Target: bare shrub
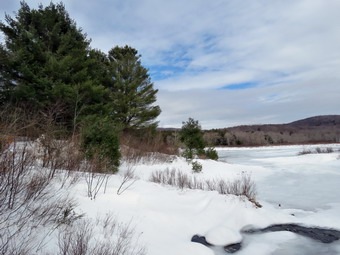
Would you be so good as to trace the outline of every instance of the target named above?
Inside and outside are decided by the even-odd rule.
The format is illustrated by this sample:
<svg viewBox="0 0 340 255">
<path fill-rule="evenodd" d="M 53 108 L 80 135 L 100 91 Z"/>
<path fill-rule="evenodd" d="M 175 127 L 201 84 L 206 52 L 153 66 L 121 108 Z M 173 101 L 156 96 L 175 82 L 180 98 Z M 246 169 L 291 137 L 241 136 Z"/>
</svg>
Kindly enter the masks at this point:
<svg viewBox="0 0 340 255">
<path fill-rule="evenodd" d="M 176 175 L 175 184 L 175 185 L 182 189 L 187 188 L 188 188 L 192 187 L 191 183 L 191 179 L 189 179 L 188 175 L 180 171 L 177 171 Z"/>
<path fill-rule="evenodd" d="M 232 190 L 231 187 L 229 187 L 226 181 L 222 179 L 218 180 L 215 181 L 215 186 L 214 190 L 215 190 L 220 194 L 224 194 L 222 195 L 229 194 L 229 191 Z M 237 184 L 237 180 L 231 184 L 232 185 L 233 185 Z"/>
<path fill-rule="evenodd" d="M 9 104 L 7 105 L 1 105 L 0 114 L 0 136 L 3 137 L 9 136 L 14 137 L 18 136 L 33 137 L 37 137 L 40 132 L 37 128 L 38 123 L 44 123 L 42 120 L 40 115 L 36 113 L 32 113 L 28 108 L 22 107 L 23 108 L 12 107 L 14 106 Z"/>
<path fill-rule="evenodd" d="M 132 186 L 138 179 L 135 175 L 133 167 L 130 165 L 125 173 L 124 173 L 122 181 L 117 191 L 117 195 L 121 195 L 121 194 Z"/>
<path fill-rule="evenodd" d="M 310 154 L 314 153 L 310 150 L 308 150 L 304 149 L 304 150 L 298 153 L 298 155 L 303 155 Z"/>
<path fill-rule="evenodd" d="M 233 194 L 239 196 L 245 196 L 249 199 L 254 199 L 255 201 L 257 190 L 256 192 L 256 187 L 255 183 L 251 180 L 251 176 L 250 175 L 246 173 L 242 173 L 241 177 L 232 182 L 228 185 L 229 190 L 228 191 L 229 194 Z"/>
<path fill-rule="evenodd" d="M 122 160 L 127 162 L 136 164 L 141 162 L 146 163 L 155 163 L 170 162 L 174 160 L 174 155 L 178 155 L 178 147 L 172 142 L 167 141 L 160 132 L 153 133 L 152 131 L 142 130 L 144 131 L 126 132 L 121 136 L 120 146 L 121 150 Z M 144 133 L 137 133 L 142 132 Z"/>
<path fill-rule="evenodd" d="M 125 223 L 119 222 L 112 214 L 108 214 L 102 218 L 97 218 L 95 224 L 89 220 L 84 220 L 78 221 L 71 225 L 59 229 L 58 242 L 58 254 L 63 255 L 90 255 L 94 254 L 103 255 L 146 255 L 146 248 L 139 243 L 139 237 L 130 223 Z"/>
<path fill-rule="evenodd" d="M 256 184 L 252 180 L 250 175 L 244 172 L 241 173 L 240 177 L 232 181 L 225 181 L 224 179 L 202 180 L 199 179 L 195 176 L 190 176 L 187 174 L 175 169 L 171 170 L 167 169 L 163 171 L 156 171 L 152 172 L 149 180 L 152 182 L 168 185 L 175 186 L 181 189 L 187 188 L 190 189 L 197 189 L 211 191 L 216 191 L 220 194 L 225 195 L 233 195 L 245 197 L 257 207 L 262 207 L 256 200 Z"/>
<path fill-rule="evenodd" d="M 35 169 L 35 156 L 31 151 L 27 149 L 27 144 L 20 145 L 13 143 L 10 149 L 0 152 L 0 228 L 1 232 L 0 239 L 0 254 L 25 254 L 33 250 L 38 251 L 44 244 L 45 238 L 41 236 L 45 228 L 43 227 L 48 227 L 49 231 L 53 231 L 63 217 L 65 209 L 74 207 L 74 202 L 70 199 L 62 192 L 55 188 L 54 181 L 48 170 L 40 169 Z M 37 236 L 41 237 L 38 241 Z"/>
<path fill-rule="evenodd" d="M 76 184 L 77 184 L 83 175 L 81 172 L 68 170 L 62 170 L 60 171 L 59 171 L 57 176 L 54 178 L 59 181 L 60 187 L 60 189 L 65 188 L 67 189 L 70 188 Z"/>
<path fill-rule="evenodd" d="M 87 194 L 89 198 L 94 199 L 95 199 L 98 193 L 102 187 L 106 187 L 105 183 L 106 184 L 112 173 L 111 170 L 112 169 L 109 163 L 106 159 L 101 157 L 97 154 L 96 153 L 91 160 L 86 160 L 84 163 L 82 167 L 82 171 L 84 172 L 84 176 L 87 186 Z"/>
<path fill-rule="evenodd" d="M 215 181 L 207 179 L 206 181 L 205 179 L 205 186 L 207 191 L 214 191 L 216 188 Z"/>
<path fill-rule="evenodd" d="M 333 153 L 334 152 L 333 148 L 329 147 L 328 146 L 325 150 L 325 153 Z"/>
<path fill-rule="evenodd" d="M 205 183 L 201 181 L 195 176 L 192 178 L 193 188 L 194 189 L 206 190 Z"/>
<path fill-rule="evenodd" d="M 54 175 L 56 170 L 59 169 L 78 171 L 80 171 L 81 166 L 84 159 L 84 155 L 80 149 L 79 141 L 77 137 L 72 137 L 65 139 L 60 140 L 56 139 L 53 134 L 48 135 L 44 134 L 34 141 L 33 145 L 34 151 L 39 159 L 41 160 L 41 166 L 50 168 L 55 172 L 51 173 Z"/>
<path fill-rule="evenodd" d="M 298 153 L 298 155 L 302 155 L 315 153 L 319 154 L 324 153 L 333 153 L 334 151 L 334 149 L 330 147 L 328 147 L 324 149 L 323 149 L 319 147 L 318 147 L 314 150 L 316 151 L 307 150 L 303 150 L 303 151 Z"/>
<path fill-rule="evenodd" d="M 82 255 L 89 254 L 90 250 L 90 242 L 93 231 L 93 227 L 91 223 L 87 220 L 83 220 L 70 226 L 66 226 L 63 232 L 59 233 L 58 239 L 59 253 L 61 255 Z"/>
<path fill-rule="evenodd" d="M 163 176 L 163 172 L 169 171 L 169 169 L 164 170 L 166 171 L 156 171 L 152 172 L 152 173 L 149 179 L 151 182 L 160 183 L 164 184 L 163 183 L 163 180 L 162 182 Z"/>
<path fill-rule="evenodd" d="M 80 178 L 79 172 L 83 171 L 84 165 L 84 155 L 80 148 L 79 143 L 77 137 L 71 137 L 66 139 L 60 140 L 54 138 L 53 136 L 42 135 L 37 139 L 31 143 L 30 149 L 35 156 L 37 160 L 36 165 L 42 167 L 44 170 L 49 172 L 50 178 L 56 178 L 60 183 L 62 189 L 65 185 L 69 185 L 68 188 L 76 183 Z"/>
<path fill-rule="evenodd" d="M 318 147 L 315 149 L 316 153 L 322 153 L 322 149 L 319 147 Z"/>
<path fill-rule="evenodd" d="M 81 169 L 82 163 L 84 159 L 84 155 L 82 151 L 80 149 L 80 144 L 79 140 L 77 136 L 72 136 L 71 138 L 67 140 L 61 155 L 64 163 L 62 167 L 63 169 L 67 170 L 76 171 L 80 171 Z"/>
<path fill-rule="evenodd" d="M 9 148 L 10 144 L 12 144 L 14 141 L 14 137 L 9 135 L 2 135 L 4 136 L 0 136 L 0 152 L 4 151 Z"/>
<path fill-rule="evenodd" d="M 171 162 L 175 159 L 175 156 L 158 152 L 153 152 L 145 151 L 141 149 L 137 148 L 133 148 L 128 146 L 123 145 L 120 150 L 122 155 L 122 161 L 126 162 L 130 164 L 137 164 L 141 163 L 150 164 L 162 163 Z"/>
</svg>

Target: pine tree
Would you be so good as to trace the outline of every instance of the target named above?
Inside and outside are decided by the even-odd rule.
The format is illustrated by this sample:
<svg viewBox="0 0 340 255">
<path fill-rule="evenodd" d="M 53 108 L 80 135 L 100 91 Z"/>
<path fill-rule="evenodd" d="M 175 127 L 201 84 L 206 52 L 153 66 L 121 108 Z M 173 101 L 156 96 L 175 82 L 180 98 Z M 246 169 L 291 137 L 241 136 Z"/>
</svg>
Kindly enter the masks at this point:
<svg viewBox="0 0 340 255">
<path fill-rule="evenodd" d="M 193 118 L 189 118 L 188 121 L 184 122 L 180 131 L 180 141 L 184 143 L 188 150 L 189 156 L 187 157 L 192 158 L 193 154 L 204 154 L 205 142 L 203 138 L 203 133 L 200 125 L 198 121 L 194 120 Z"/>
<path fill-rule="evenodd" d="M 5 44 L 0 46 L 0 56 L 2 60 L 0 66 L 0 93 L 1 103 L 9 103 L 30 109 L 34 111 L 41 111 L 54 105 L 62 105 L 63 113 L 61 119 L 71 126 L 74 122 L 74 118 L 86 114 L 102 112 L 108 112 L 108 91 L 101 85 L 100 80 L 95 72 L 90 71 L 97 66 L 97 60 L 90 54 L 89 41 L 83 32 L 69 16 L 63 4 L 51 4 L 44 8 L 41 4 L 38 9 L 30 9 L 26 2 L 21 2 L 21 6 L 14 19 L 7 14 L 5 19 L 6 23 L 0 22 L 0 29 L 5 37 Z"/>
<path fill-rule="evenodd" d="M 108 54 L 110 69 L 110 73 L 112 77 L 112 84 L 110 88 L 112 92 L 113 106 L 112 115 L 114 119 L 123 129 L 138 128 L 143 128 L 158 125 L 155 120 L 161 111 L 159 107 L 154 105 L 156 98 L 156 94 L 158 90 L 153 88 L 153 84 L 146 68 L 142 66 L 140 59 L 141 58 L 136 49 L 128 46 L 122 47 L 117 46 L 110 50 Z"/>
</svg>

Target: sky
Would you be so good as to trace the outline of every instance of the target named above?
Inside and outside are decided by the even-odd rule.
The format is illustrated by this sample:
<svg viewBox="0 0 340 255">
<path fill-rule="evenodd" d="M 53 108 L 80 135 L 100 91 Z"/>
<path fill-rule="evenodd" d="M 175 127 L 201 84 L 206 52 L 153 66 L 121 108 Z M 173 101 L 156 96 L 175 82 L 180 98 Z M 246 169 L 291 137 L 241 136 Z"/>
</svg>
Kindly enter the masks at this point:
<svg viewBox="0 0 340 255">
<path fill-rule="evenodd" d="M 190 117 L 198 120 L 204 129 L 228 127 L 238 125 L 280 123 L 287 123 L 300 119 L 319 115 L 340 114 L 340 0 L 225 0 L 170 0 L 63 0 L 65 6 L 70 15 L 83 30 L 92 39 L 91 46 L 107 52 L 116 45 L 122 46 L 129 45 L 137 49 L 142 56 L 142 64 L 147 67 L 157 92 L 157 103 L 163 110 L 158 118 L 160 127 L 179 127 Z M 0 20 L 4 21 L 4 12 L 12 16 L 20 7 L 18 0 L 0 0 Z M 39 3 L 45 5 L 49 4 L 51 0 L 26 0 L 31 8 L 37 8 Z"/>
</svg>

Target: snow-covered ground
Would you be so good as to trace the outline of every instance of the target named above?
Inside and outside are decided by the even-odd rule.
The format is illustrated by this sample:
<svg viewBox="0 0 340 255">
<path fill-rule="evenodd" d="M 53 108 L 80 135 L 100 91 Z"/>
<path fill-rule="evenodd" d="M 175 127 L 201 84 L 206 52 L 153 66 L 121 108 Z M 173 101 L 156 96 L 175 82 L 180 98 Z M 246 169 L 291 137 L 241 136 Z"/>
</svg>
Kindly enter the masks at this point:
<svg viewBox="0 0 340 255">
<path fill-rule="evenodd" d="M 217 149 L 222 161 L 198 160 L 203 166 L 203 173 L 193 174 L 190 166 L 183 158 L 177 158 L 171 162 L 154 164 L 123 164 L 118 174 L 111 177 L 108 182 L 106 192 L 100 191 L 95 200 L 90 200 L 86 195 L 86 183 L 82 180 L 73 188 L 72 193 L 78 202 L 77 213 L 84 213 L 87 217 L 95 219 L 99 214 L 114 213 L 120 221 L 129 222 L 135 226 L 135 230 L 140 242 L 145 244 L 148 255 L 202 255 L 225 254 L 220 247 L 212 249 L 190 241 L 194 234 L 206 236 L 209 242 L 218 245 L 225 245 L 242 240 L 242 249 L 235 254 L 269 255 L 292 254 L 340 254 L 340 243 L 324 244 L 287 232 L 275 232 L 248 236 L 240 234 L 240 230 L 246 226 L 263 227 L 279 223 L 300 223 L 304 225 L 340 229 L 340 165 L 339 152 L 327 154 L 313 154 L 297 156 L 298 152 L 311 146 L 276 146 L 274 147 Z M 264 207 L 258 208 L 245 199 L 230 195 L 221 195 L 214 191 L 191 190 L 187 189 L 181 190 L 175 187 L 153 183 L 149 181 L 151 173 L 156 170 L 163 171 L 167 169 L 177 169 L 201 179 L 223 178 L 228 181 L 237 178 L 244 172 L 249 173 L 257 185 L 258 193 L 257 199 Z M 117 190 L 122 181 L 124 172 L 132 168 L 140 179 L 120 195 L 117 195 Z M 326 145 L 337 150 L 340 149 L 340 145 Z M 52 240 L 46 248 L 54 249 Z"/>
</svg>

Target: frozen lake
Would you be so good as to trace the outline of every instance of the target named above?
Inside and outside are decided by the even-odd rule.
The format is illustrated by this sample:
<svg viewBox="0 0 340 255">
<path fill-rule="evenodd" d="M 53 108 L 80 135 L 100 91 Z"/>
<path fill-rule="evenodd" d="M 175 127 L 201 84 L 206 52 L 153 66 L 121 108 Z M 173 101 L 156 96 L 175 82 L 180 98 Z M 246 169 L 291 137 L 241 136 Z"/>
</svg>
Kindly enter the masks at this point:
<svg viewBox="0 0 340 255">
<path fill-rule="evenodd" d="M 340 151 L 340 144 L 329 144 L 327 145 L 298 145 L 276 146 L 250 147 L 239 147 L 221 148 L 217 148 L 219 156 L 221 161 L 225 161 L 230 163 L 239 164 L 254 165 L 258 165 L 258 161 L 262 159 L 274 158 L 291 157 L 295 157 L 300 152 L 304 150 L 311 150 L 313 151 L 317 148 L 324 149 L 329 147 L 334 149 L 334 151 Z"/>
<path fill-rule="evenodd" d="M 246 148 L 228 148 L 218 149 L 220 160 L 233 164 L 244 165 L 247 171 L 253 166 L 261 166 L 269 170 L 269 175 L 256 181 L 258 192 L 258 199 L 272 204 L 276 207 L 285 210 L 292 210 L 292 214 L 302 221 L 306 220 L 307 224 L 322 226 L 326 222 L 328 217 L 332 218 L 335 226 L 339 225 L 339 218 L 335 215 L 340 215 L 340 160 L 333 159 L 340 156 L 340 144 L 333 144 L 331 145 L 304 145 Z M 247 252 L 254 252 L 257 246 L 265 245 L 269 242 L 273 244 L 272 251 L 264 252 L 264 254 L 340 254 L 340 243 L 336 242 L 330 245 L 326 245 L 309 239 L 285 232 L 278 233 L 269 233 L 262 235 L 248 237 L 244 240 L 247 245 L 246 249 L 240 251 L 238 254 L 247 254 Z M 314 151 L 318 147 L 324 149 L 330 146 L 336 152 L 328 154 L 311 154 L 299 156 L 297 154 L 304 150 L 310 150 Z M 256 177 L 256 171 L 252 171 L 252 176 Z"/>
<path fill-rule="evenodd" d="M 340 161 L 335 163 L 330 164 L 325 160 L 318 159 L 321 154 L 313 154 L 297 156 L 298 153 L 304 150 L 310 150 L 314 151 L 317 147 L 324 149 L 330 147 L 338 153 L 322 154 L 322 159 L 339 154 L 340 144 L 333 144 L 331 145 L 304 145 L 265 147 L 247 148 L 230 148 L 218 150 L 221 161 L 225 161 L 234 164 L 238 164 L 250 166 L 262 166 L 271 170 L 272 174 L 266 178 L 257 182 L 257 186 L 259 194 L 259 198 L 286 208 L 297 208 L 307 210 L 314 210 L 321 207 L 326 207 L 331 203 L 340 203 Z"/>
</svg>

